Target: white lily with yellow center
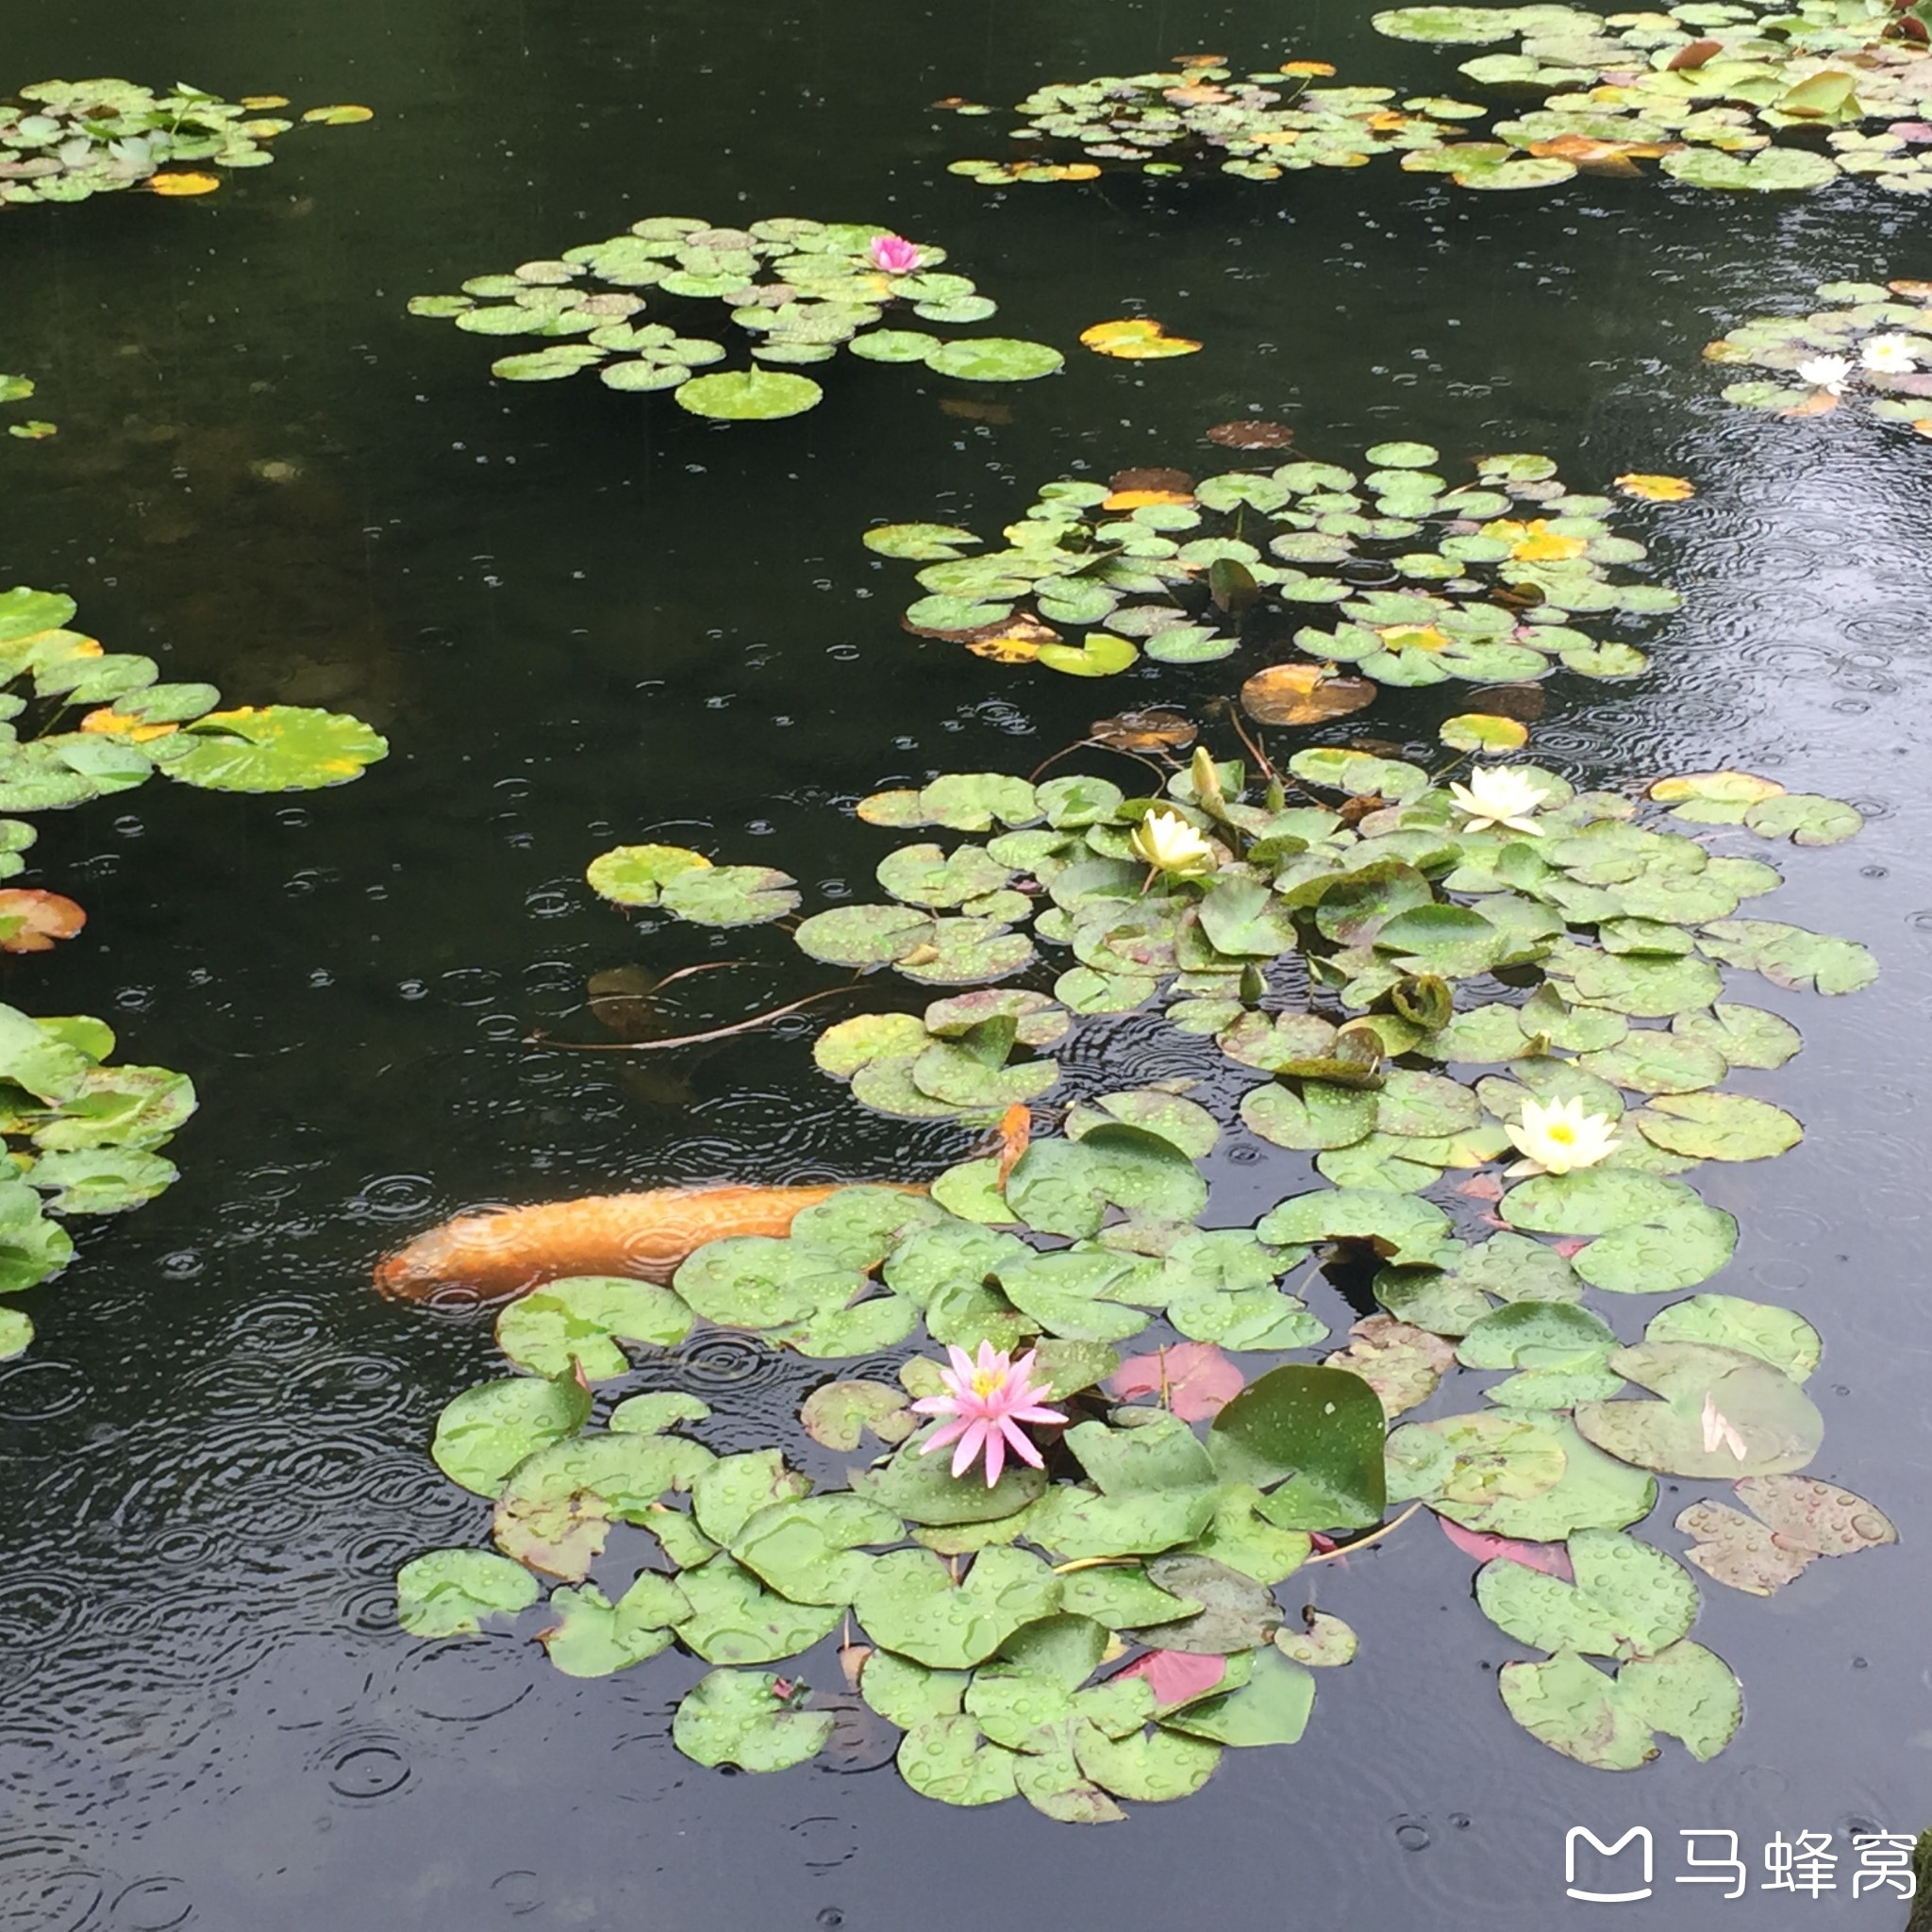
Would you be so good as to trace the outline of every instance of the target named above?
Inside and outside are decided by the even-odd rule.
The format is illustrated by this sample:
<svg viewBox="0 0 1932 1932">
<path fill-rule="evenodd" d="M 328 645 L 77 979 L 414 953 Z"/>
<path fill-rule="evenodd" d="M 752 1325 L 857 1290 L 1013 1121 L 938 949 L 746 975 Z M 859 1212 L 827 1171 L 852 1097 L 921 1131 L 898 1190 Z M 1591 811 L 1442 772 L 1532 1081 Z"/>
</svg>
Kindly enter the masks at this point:
<svg viewBox="0 0 1932 1932">
<path fill-rule="evenodd" d="M 1456 805 L 1470 819 L 1466 829 L 1476 832 L 1499 826 L 1531 836 L 1541 836 L 1541 828 L 1531 816 L 1552 793 L 1527 770 L 1510 767 L 1479 767 L 1472 771 L 1468 784 L 1453 783 L 1449 788 Z"/>
<path fill-rule="evenodd" d="M 1917 365 L 1914 343 L 1903 335 L 1890 334 L 1870 338 L 1862 344 L 1860 358 L 1862 367 L 1869 372 L 1887 375 L 1902 375 L 1913 373 Z"/>
<path fill-rule="evenodd" d="M 1131 832 L 1128 843 L 1136 857 L 1154 869 L 1178 876 L 1197 876 L 1215 870 L 1218 862 L 1214 850 L 1206 836 L 1176 812 L 1158 810 L 1148 813 Z"/>
<path fill-rule="evenodd" d="M 1842 394 L 1853 375 L 1854 365 L 1848 357 L 1822 356 L 1799 362 L 1796 372 L 1801 380 L 1836 397 Z"/>
<path fill-rule="evenodd" d="M 1520 1122 L 1507 1126 L 1510 1140 L 1524 1158 L 1506 1171 L 1511 1177 L 1539 1173 L 1559 1175 L 1597 1164 L 1620 1145 L 1612 1120 L 1605 1114 L 1585 1112 L 1581 1098 L 1543 1103 L 1530 1097 L 1524 1104 Z"/>
</svg>

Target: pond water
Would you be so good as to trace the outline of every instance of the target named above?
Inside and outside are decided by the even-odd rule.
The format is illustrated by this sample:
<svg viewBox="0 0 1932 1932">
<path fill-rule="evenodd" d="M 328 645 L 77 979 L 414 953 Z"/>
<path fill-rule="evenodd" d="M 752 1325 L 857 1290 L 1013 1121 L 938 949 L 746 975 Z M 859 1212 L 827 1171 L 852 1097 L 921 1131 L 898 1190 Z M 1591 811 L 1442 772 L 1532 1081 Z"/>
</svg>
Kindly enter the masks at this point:
<svg viewBox="0 0 1932 1932">
<path fill-rule="evenodd" d="M 34 373 L 59 437 L 1 455 L 0 580 L 69 589 L 95 635 L 244 698 L 344 708 L 388 734 L 392 755 L 353 789 L 238 802 L 171 787 L 42 822 L 41 869 L 89 907 L 84 939 L 0 972 L 6 1000 L 111 1017 L 126 1058 L 188 1069 L 203 1107 L 175 1147 L 185 1178 L 141 1215 L 92 1224 L 67 1276 L 32 1299 L 37 1344 L 0 1371 L 0 1921 L 24 1932 L 413 1926 L 974 1927 L 995 1915 L 1137 1928 L 1205 1920 L 1528 1930 L 1602 1914 L 1563 1898 L 1564 1832 L 1651 1826 L 1668 1874 L 1684 1828 L 1736 1830 L 1750 1857 L 1775 1833 L 1920 1829 L 1932 1741 L 1924 1551 L 1932 1522 L 1920 1165 L 1932 931 L 1926 444 L 1861 418 L 1784 423 L 1721 404 L 1702 343 L 1834 275 L 1932 275 L 1921 209 L 1847 180 L 1810 196 L 1732 197 L 1589 176 L 1535 195 L 1471 195 L 1386 164 L 1259 184 L 983 190 L 943 171 L 980 138 L 924 104 L 952 92 L 1004 104 L 1044 79 L 1157 64 L 1191 44 L 1443 88 L 1456 56 L 1377 38 L 1360 8 L 1110 4 L 1047 8 L 442 0 L 166 9 L 70 0 L 0 25 L 6 83 L 95 73 L 371 105 L 374 123 L 311 139 L 195 203 L 124 195 L 7 215 L 4 365 Z M 862 888 L 883 846 L 840 807 L 940 770 L 1028 771 L 1108 709 L 1224 695 L 1240 665 L 1146 666 L 1104 684 L 1004 668 L 898 629 L 908 574 L 859 546 L 869 522 L 933 517 L 996 529 L 1052 475 L 1203 459 L 1202 428 L 1252 408 L 1293 424 L 1300 455 L 1346 462 L 1377 439 L 1549 451 L 1582 489 L 1629 470 L 1695 476 L 1695 501 L 1635 518 L 1684 608 L 1645 629 L 1652 671 L 1628 684 L 1556 676 L 1532 753 L 1581 785 L 1729 764 L 1854 800 L 1871 822 L 1855 844 L 1783 853 L 1775 916 L 1867 942 L 1883 977 L 1844 1001 L 1752 991 L 1806 1030 L 1799 1061 L 1744 1083 L 1797 1111 L 1808 1137 L 1775 1166 L 1707 1167 L 1698 1185 L 1744 1227 L 1721 1290 L 1790 1304 L 1824 1332 L 1822 1474 L 1878 1501 L 1904 1547 L 1814 1572 L 1769 1604 L 1707 1587 L 1698 1633 L 1743 1679 L 1748 1720 L 1724 1755 L 1612 1778 L 1553 1756 L 1507 1721 L 1494 1673 L 1515 1649 L 1470 1600 L 1470 1566 L 1424 1517 L 1311 1587 L 1363 1640 L 1295 1749 L 1230 1753 L 1207 1792 L 1102 1832 L 924 1802 L 874 1758 L 761 1778 L 703 1771 L 670 1748 L 670 1711 L 702 1668 L 671 1653 L 618 1678 L 572 1682 L 525 1641 L 422 1643 L 394 1626 L 395 1567 L 431 1544 L 481 1541 L 488 1507 L 447 1484 L 425 1454 L 441 1406 L 500 1367 L 486 1316 L 379 1301 L 369 1270 L 382 1251 L 463 1206 L 709 1179 L 924 1178 L 963 1153 L 962 1133 L 863 1114 L 811 1068 L 804 1024 L 645 1066 L 527 1044 L 536 1029 L 585 1040 L 591 974 L 672 962 L 582 885 L 585 862 L 615 842 L 659 838 Z M 938 239 L 1001 300 L 1003 330 L 1068 346 L 1088 323 L 1145 308 L 1207 352 L 1141 367 L 1072 352 L 1063 377 L 994 391 L 1002 420 L 947 414 L 936 377 L 840 358 L 813 414 L 735 429 L 588 383 L 491 385 L 480 343 L 402 312 L 407 298 L 659 212 L 872 220 Z M 689 1360 L 724 1450 L 762 1445 L 824 1372 L 714 1343 Z M 1723 1896 L 1660 1877 L 1654 1924 L 1897 1924 L 1896 1898 Z M 1214 1224 L 1241 1226 L 1302 1181 L 1304 1160 L 1233 1134 L 1212 1164 Z M 1072 1091 L 1169 1073 L 1161 1038 L 1121 1021 L 1083 1033 Z M 692 1026 L 733 1019 L 819 983 L 796 965 L 692 1006 Z M 1453 703 L 1393 691 L 1354 726 L 1425 743 Z M 1312 1303 L 1340 1330 L 1354 1315 L 1319 1283 Z"/>
</svg>

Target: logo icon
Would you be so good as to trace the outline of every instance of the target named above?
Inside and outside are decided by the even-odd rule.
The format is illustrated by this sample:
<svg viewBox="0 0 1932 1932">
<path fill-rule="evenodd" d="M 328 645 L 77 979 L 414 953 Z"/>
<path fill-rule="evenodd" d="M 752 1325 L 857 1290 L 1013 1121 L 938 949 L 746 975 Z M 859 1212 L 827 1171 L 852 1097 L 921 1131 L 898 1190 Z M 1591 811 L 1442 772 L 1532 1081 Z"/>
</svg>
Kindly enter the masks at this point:
<svg viewBox="0 0 1932 1932">
<path fill-rule="evenodd" d="M 1565 1841 L 1566 1896 L 1580 1902 L 1616 1904 L 1640 1902 L 1651 1896 L 1654 1872 L 1654 1850 L 1652 1835 L 1648 1827 L 1633 1826 L 1612 1843 L 1606 1843 L 1588 1828 L 1577 1826 L 1569 1829 Z M 1603 1858 L 1614 1858 L 1635 1840 L 1641 1846 L 1641 1888 L 1620 1891 L 1601 1891 L 1577 1888 L 1577 1845 L 1583 1840 Z"/>
</svg>

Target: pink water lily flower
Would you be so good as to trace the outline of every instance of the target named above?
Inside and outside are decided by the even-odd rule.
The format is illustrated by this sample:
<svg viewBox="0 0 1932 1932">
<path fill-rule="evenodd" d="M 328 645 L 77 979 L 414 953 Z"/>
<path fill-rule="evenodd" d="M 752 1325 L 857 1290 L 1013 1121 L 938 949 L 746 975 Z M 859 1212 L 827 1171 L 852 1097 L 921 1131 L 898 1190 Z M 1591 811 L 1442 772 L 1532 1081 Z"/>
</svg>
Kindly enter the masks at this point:
<svg viewBox="0 0 1932 1932">
<path fill-rule="evenodd" d="M 922 257 L 919 247 L 896 234 L 882 234 L 873 238 L 868 248 L 869 257 L 874 268 L 891 275 L 910 274 L 919 266 Z"/>
<path fill-rule="evenodd" d="M 940 1372 L 947 1393 L 918 1400 L 910 1406 L 916 1412 L 951 1418 L 920 1448 L 922 1456 L 957 1442 L 950 1472 L 957 1479 L 983 1454 L 988 1488 L 996 1485 L 1009 1447 L 1020 1459 L 1037 1469 L 1043 1464 L 1039 1449 L 1018 1425 L 1022 1423 L 1065 1423 L 1065 1414 L 1038 1404 L 1051 1391 L 1048 1382 L 1032 1382 L 1037 1354 L 1031 1350 L 1015 1361 L 982 1340 L 976 1361 L 958 1346 L 948 1347 L 952 1367 Z"/>
</svg>

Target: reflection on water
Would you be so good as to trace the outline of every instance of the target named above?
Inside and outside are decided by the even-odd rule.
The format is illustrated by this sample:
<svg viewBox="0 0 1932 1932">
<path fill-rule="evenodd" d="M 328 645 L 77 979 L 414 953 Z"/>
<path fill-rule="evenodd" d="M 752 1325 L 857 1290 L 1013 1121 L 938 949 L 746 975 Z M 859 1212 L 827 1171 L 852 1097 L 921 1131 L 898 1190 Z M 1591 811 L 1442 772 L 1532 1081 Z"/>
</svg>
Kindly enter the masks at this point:
<svg viewBox="0 0 1932 1932">
<path fill-rule="evenodd" d="M 190 1069 L 204 1109 L 177 1143 L 184 1181 L 134 1221 L 90 1229 L 71 1274 L 34 1304 L 41 1342 L 0 1374 L 0 1926 L 36 1932 L 280 1923 L 329 1932 L 379 1899 L 414 1925 L 779 1925 L 969 1924 L 990 1853 L 1036 1911 L 1081 1923 L 1103 1898 L 1147 1924 L 1199 1916 L 1201 1892 L 1269 1918 L 1291 1890 L 1347 1923 L 1537 1929 L 1563 1922 L 1559 1844 L 1569 1824 L 1775 1830 L 1917 1827 L 1932 1736 L 1918 1550 L 1931 1527 L 1925 1329 L 1918 1312 L 1921 1021 L 1932 1003 L 1932 824 L 1917 777 L 1929 746 L 1925 445 L 1866 424 L 1761 422 L 1718 402 L 1704 341 L 1830 275 L 1928 272 L 1915 215 L 1846 185 L 1801 201 L 1732 199 L 1632 181 L 1481 198 L 1380 169 L 1272 184 L 989 194 L 942 174 L 959 125 L 924 109 L 939 94 L 1011 101 L 1041 78 L 1162 60 L 1184 40 L 1272 54 L 1280 20 L 1244 0 L 1175 20 L 1150 4 L 1000 16 L 592 3 L 564 18 L 504 1 L 170 16 L 114 3 L 0 30 L 10 79 L 100 70 L 371 102 L 379 120 L 189 204 L 124 197 L 7 217 L 7 366 L 32 369 L 58 439 L 5 446 L 1 578 L 68 587 L 117 643 L 265 698 L 352 708 L 392 738 L 392 758 L 358 787 L 289 806 L 168 791 L 130 812 L 50 818 L 38 849 L 51 880 L 82 882 L 92 923 L 57 962 L 8 958 L 0 999 L 112 1015 L 128 1057 Z M 1748 1686 L 1746 1730 L 1713 1767 L 1674 1757 L 1615 1783 L 1553 1759 L 1496 1710 L 1492 1668 L 1513 1653 L 1467 1599 L 1468 1566 L 1428 1527 L 1320 1574 L 1320 1600 L 1358 1628 L 1369 1663 L 1324 1687 L 1324 1720 L 1297 1751 L 1230 1755 L 1208 1799 L 1104 1834 L 942 1809 L 847 1766 L 765 1780 L 698 1774 L 664 1743 L 671 1706 L 703 1668 L 668 1654 L 625 1678 L 576 1685 L 519 1642 L 422 1646 L 395 1637 L 388 1591 L 402 1556 L 481 1537 L 487 1506 L 449 1489 L 423 1453 L 436 1410 L 492 1365 L 485 1315 L 381 1304 L 367 1288 L 374 1255 L 469 1203 L 732 1177 L 767 1182 L 931 1171 L 959 1136 L 855 1114 L 794 1040 L 754 1033 L 663 1069 L 523 1043 L 535 1029 L 599 1038 L 592 989 L 675 965 L 580 885 L 584 862 L 619 841 L 672 838 L 862 891 L 883 846 L 833 807 L 938 768 L 1027 771 L 1105 709 L 1198 703 L 1254 666 L 1146 667 L 1102 686 L 994 666 L 898 631 L 904 574 L 857 542 L 868 521 L 934 516 L 997 529 L 1048 475 L 1199 458 L 1201 430 L 1254 407 L 1321 459 L 1401 435 L 1461 455 L 1547 448 L 1580 484 L 1631 469 L 1694 476 L 1701 495 L 1656 517 L 1655 563 L 1687 603 L 1647 634 L 1654 673 L 1625 688 L 1555 678 L 1535 751 L 1577 780 L 1728 762 L 1855 800 L 1874 822 L 1853 847 L 1790 856 L 1775 916 L 1865 940 L 1886 975 L 1856 1002 L 1766 1000 L 1805 1025 L 1808 1049 L 1775 1083 L 1809 1133 L 1774 1174 L 1727 1169 L 1708 1188 L 1745 1227 L 1723 1291 L 1789 1299 L 1824 1332 L 1825 1476 L 1871 1493 L 1901 1524 L 1896 1559 L 1814 1571 L 1774 1607 L 1708 1591 L 1700 1633 Z M 1207 349 L 1139 369 L 1091 357 L 963 417 L 922 375 L 841 363 L 811 417 L 735 432 L 584 383 L 491 388 L 465 339 L 400 314 L 408 294 L 665 208 L 734 208 L 879 213 L 941 240 L 1002 299 L 1001 329 L 1056 341 L 1141 306 Z M 1078 1035 L 1068 1091 L 1200 1071 L 1187 1041 L 1127 1017 Z M 1435 88 L 1452 66 L 1332 8 L 1283 48 Z M 1282 1157 L 1235 1133 L 1217 1160 L 1214 1221 L 1249 1222 L 1286 1190 Z M 753 1445 L 798 1391 L 734 1380 L 730 1342 L 694 1361 Z M 1425 740 L 1456 701 L 1387 693 L 1375 733 Z M 797 992 L 743 973 L 703 1011 L 726 1021 Z M 1669 1923 L 1730 1924 L 1699 1890 Z"/>
</svg>

